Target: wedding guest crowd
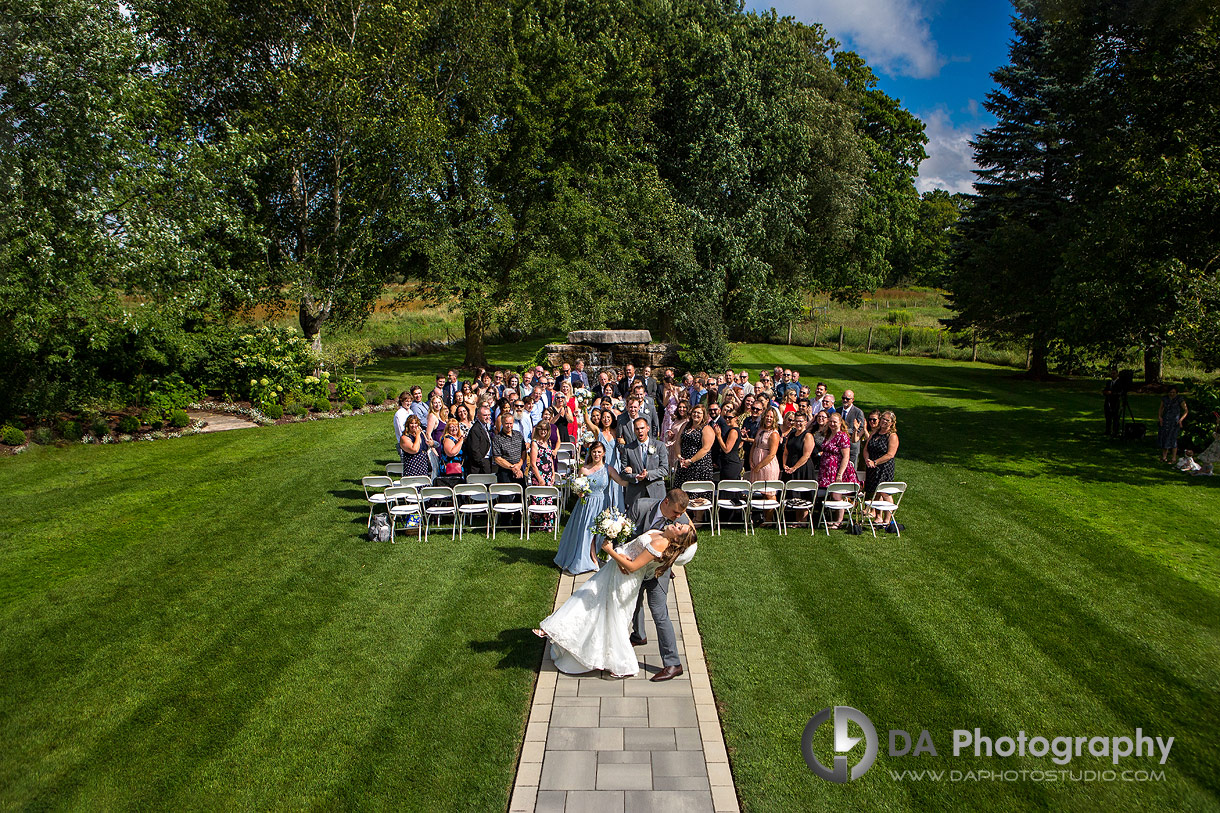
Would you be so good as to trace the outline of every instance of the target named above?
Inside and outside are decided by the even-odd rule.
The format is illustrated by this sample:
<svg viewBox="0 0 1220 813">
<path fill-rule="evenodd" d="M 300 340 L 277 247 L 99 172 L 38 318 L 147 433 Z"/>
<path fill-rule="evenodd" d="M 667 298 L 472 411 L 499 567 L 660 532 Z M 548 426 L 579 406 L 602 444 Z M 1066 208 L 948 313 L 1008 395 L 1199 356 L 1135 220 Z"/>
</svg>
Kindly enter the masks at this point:
<svg viewBox="0 0 1220 813">
<path fill-rule="evenodd" d="M 461 482 L 469 474 L 495 474 L 499 482 L 527 485 L 555 485 L 560 472 L 558 453 L 562 442 L 577 447 L 580 465 L 595 447 L 599 462 L 623 476 L 623 484 L 610 477 L 605 504 L 625 508 L 624 492 L 651 491 L 694 481 L 816 481 L 821 490 L 836 482 L 861 484 L 866 499 L 872 499 L 879 483 L 895 480 L 899 441 L 896 414 L 888 410 L 862 411 L 852 389 L 844 389 L 837 399 L 825 382 L 801 382 L 800 371 L 779 367 L 753 375 L 751 371 L 727 369 L 722 373 L 680 373 L 626 364 L 622 370 L 600 370 L 590 377 L 582 360 L 548 370 L 538 364 L 521 376 L 509 370 L 480 369 L 466 382 L 454 368 L 439 376 L 427 396 L 419 385 L 401 393 L 393 427 L 405 477 L 431 474 L 445 485 Z M 555 515 L 543 514 L 531 520 L 548 529 Z M 645 457 L 664 474 L 644 471 Z M 837 527 L 844 521 L 841 511 L 829 527 Z"/>
</svg>

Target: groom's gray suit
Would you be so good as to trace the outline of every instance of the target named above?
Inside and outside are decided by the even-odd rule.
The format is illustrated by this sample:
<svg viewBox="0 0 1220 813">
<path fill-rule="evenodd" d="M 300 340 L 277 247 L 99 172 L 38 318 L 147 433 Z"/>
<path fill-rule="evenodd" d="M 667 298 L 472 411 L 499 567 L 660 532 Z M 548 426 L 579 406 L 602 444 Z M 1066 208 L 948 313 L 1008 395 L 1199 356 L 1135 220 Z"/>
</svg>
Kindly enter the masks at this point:
<svg viewBox="0 0 1220 813">
<path fill-rule="evenodd" d="M 624 500 L 627 514 L 639 529 L 640 523 L 649 516 L 640 504 L 648 499 L 654 500 L 653 508 L 665 495 L 665 479 L 668 475 L 668 453 L 665 445 L 651 437 L 642 445 L 634 436 L 621 449 L 619 468 L 620 473 L 626 468 L 631 468 L 632 475 L 623 474 L 628 482 L 624 489 Z M 637 475 L 644 472 L 648 473 L 645 481 L 637 481 Z"/>
<path fill-rule="evenodd" d="M 672 567 L 658 578 L 644 580 L 637 601 L 630 635 L 633 641 L 643 639 L 646 628 L 643 607 L 643 597 L 647 594 L 649 608 L 656 626 L 659 649 L 664 667 L 681 665 L 676 646 L 676 637 L 668 614 L 667 601 L 669 585 L 673 578 Z M 647 498 L 640 501 L 645 520 L 636 524 L 637 535 L 653 529 L 660 530 L 672 523 L 659 512 L 662 499 Z M 684 564 L 695 552 L 696 544 L 681 556 Z M 684 513 L 672 522 L 689 524 L 692 520 Z"/>
</svg>

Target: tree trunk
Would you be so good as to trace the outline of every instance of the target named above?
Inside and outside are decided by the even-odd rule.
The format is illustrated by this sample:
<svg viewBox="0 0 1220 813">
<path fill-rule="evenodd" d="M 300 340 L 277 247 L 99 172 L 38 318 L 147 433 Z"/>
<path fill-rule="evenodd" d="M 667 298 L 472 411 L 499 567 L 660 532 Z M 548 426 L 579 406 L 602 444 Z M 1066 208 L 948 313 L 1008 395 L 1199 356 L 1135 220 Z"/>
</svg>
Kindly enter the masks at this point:
<svg viewBox="0 0 1220 813">
<path fill-rule="evenodd" d="M 1049 374 L 1048 365 L 1048 349 L 1046 341 L 1036 336 L 1031 341 L 1029 356 L 1029 373 L 1032 378 L 1039 379 L 1047 378 Z"/>
<path fill-rule="evenodd" d="M 1145 384 L 1160 384 L 1162 380 L 1163 347 L 1155 346 L 1147 346 L 1144 351 L 1144 376 Z"/>
<path fill-rule="evenodd" d="M 463 367 L 471 369 L 488 366 L 485 354 L 485 320 L 483 315 L 474 315 L 466 314 L 464 318 L 465 346 L 466 352 Z"/>
<path fill-rule="evenodd" d="M 314 353 L 320 358 L 322 350 L 321 326 L 326 321 L 330 311 L 329 307 L 320 308 L 315 312 L 313 307 L 314 303 L 312 296 L 307 295 L 302 297 L 299 307 L 299 322 L 304 338 L 311 342 Z"/>
</svg>

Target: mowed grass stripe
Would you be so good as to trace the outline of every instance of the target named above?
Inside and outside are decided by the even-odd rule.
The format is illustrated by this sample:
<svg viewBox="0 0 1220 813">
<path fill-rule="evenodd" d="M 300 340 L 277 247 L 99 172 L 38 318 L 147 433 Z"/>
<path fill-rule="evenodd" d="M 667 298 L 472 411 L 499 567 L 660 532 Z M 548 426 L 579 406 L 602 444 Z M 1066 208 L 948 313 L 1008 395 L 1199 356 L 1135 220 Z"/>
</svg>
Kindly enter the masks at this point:
<svg viewBox="0 0 1220 813">
<path fill-rule="evenodd" d="M 745 807 L 756 810 L 1065 809 L 1204 809 L 1217 806 L 1217 714 L 1220 650 L 1215 519 L 1205 505 L 1216 493 L 1148 464 L 1148 446 L 1106 446 L 1097 438 L 1096 397 L 1089 382 L 1066 382 L 1044 387 L 1015 379 L 1010 372 L 895 358 L 858 368 L 834 352 L 782 351 L 742 347 L 733 361 L 757 367 L 780 363 L 802 369 L 802 380 L 854 388 L 862 406 L 892 406 L 899 414 L 898 476 L 912 484 L 899 518 L 909 526 L 902 538 L 758 534 L 740 543 L 759 558 L 735 558 L 715 539 L 690 571 L 703 637 Z M 884 752 L 866 779 L 838 787 L 814 778 L 799 755 L 799 734 L 811 714 L 832 703 L 857 706 L 880 728 L 932 729 L 944 754 L 950 729 L 981 727 L 989 734 L 1128 735 L 1137 727 L 1178 738 L 1164 784 L 896 783 L 884 771 L 888 768 L 1043 768 L 1038 760 L 896 760 Z M 1071 767 L 1111 767 L 1086 757 Z M 1146 513 L 1146 505 L 1165 504 L 1165 515 Z"/>
</svg>

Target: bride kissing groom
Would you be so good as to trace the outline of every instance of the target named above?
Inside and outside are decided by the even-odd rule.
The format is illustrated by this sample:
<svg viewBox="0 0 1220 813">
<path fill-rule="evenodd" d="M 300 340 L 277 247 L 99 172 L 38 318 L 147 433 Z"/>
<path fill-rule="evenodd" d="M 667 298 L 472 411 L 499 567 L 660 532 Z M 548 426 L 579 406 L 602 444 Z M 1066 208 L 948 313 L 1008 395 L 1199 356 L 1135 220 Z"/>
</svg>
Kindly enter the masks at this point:
<svg viewBox="0 0 1220 813">
<path fill-rule="evenodd" d="M 697 546 L 697 533 L 685 513 L 687 494 L 674 488 L 662 499 L 641 499 L 633 514 L 642 518 L 637 525 L 637 537 L 617 550 L 609 542 L 602 546 L 612 559 L 578 589 L 566 602 L 533 631 L 550 641 L 553 660 L 559 670 L 573 675 L 604 668 L 617 678 L 636 676 L 640 667 L 632 645 L 644 644 L 643 596 L 647 594 L 656 627 L 664 667 L 651 680 L 667 680 L 682 674 L 673 628 L 668 616 L 666 601 L 673 565 L 689 563 Z"/>
</svg>

